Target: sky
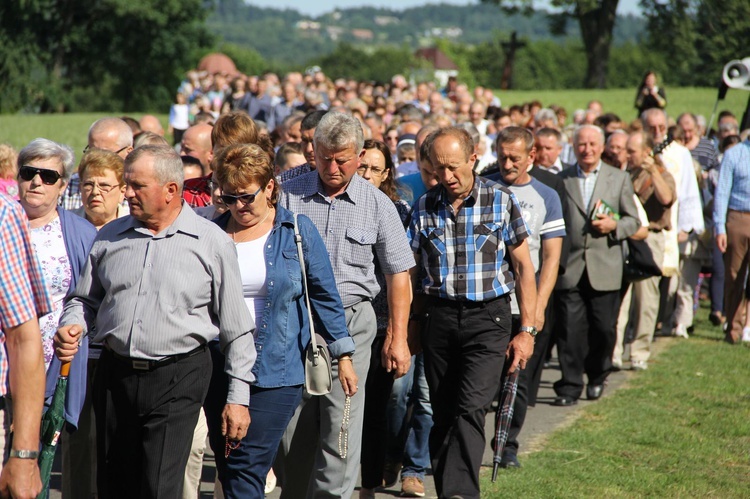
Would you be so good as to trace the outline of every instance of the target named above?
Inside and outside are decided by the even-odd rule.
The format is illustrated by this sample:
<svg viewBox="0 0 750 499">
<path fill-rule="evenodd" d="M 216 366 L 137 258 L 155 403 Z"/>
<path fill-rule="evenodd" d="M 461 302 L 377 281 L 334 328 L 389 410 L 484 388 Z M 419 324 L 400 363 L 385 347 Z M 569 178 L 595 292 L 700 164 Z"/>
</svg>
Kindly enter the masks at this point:
<svg viewBox="0 0 750 499">
<path fill-rule="evenodd" d="M 307 0 L 246 0 L 247 3 L 260 7 L 289 8 L 295 9 L 304 14 L 314 16 L 329 12 L 336 8 L 345 8 L 366 6 L 396 9 L 403 9 L 428 4 L 447 3 L 459 5 L 476 4 L 480 0 L 362 0 L 317 0 L 313 1 Z M 639 0 L 619 0 L 618 14 L 640 13 Z M 544 1 L 536 3 L 543 6 Z"/>
</svg>

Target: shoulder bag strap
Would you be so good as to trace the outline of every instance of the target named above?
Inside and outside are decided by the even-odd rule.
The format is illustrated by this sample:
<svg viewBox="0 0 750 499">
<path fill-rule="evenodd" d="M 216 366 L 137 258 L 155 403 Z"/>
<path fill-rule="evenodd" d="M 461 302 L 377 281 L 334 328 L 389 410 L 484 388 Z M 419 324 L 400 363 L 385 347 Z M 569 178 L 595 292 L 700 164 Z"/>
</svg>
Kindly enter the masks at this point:
<svg viewBox="0 0 750 499">
<path fill-rule="evenodd" d="M 314 326 L 313 317 L 310 304 L 309 296 L 306 273 L 306 267 L 303 253 L 302 242 L 302 238 L 299 231 L 297 214 L 295 212 L 294 217 L 294 228 L 295 240 L 298 252 L 298 256 L 302 274 L 303 290 L 305 297 L 309 323 L 314 361 L 317 364 L 318 351 Z"/>
</svg>

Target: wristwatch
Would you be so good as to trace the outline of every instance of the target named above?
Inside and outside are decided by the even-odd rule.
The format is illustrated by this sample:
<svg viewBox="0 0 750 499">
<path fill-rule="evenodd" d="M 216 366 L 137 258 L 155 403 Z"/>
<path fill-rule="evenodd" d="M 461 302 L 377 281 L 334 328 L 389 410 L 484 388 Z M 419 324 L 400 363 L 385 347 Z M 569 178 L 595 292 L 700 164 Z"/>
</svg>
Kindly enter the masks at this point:
<svg viewBox="0 0 750 499">
<path fill-rule="evenodd" d="M 38 459 L 39 451 L 31 450 L 21 450 L 11 449 L 9 457 L 13 458 L 26 459 L 34 459 L 34 460 Z"/>
<path fill-rule="evenodd" d="M 519 328 L 520 333 L 521 332 L 525 332 L 529 333 L 534 339 L 536 337 L 538 333 L 537 329 L 533 326 L 523 326 Z"/>
</svg>

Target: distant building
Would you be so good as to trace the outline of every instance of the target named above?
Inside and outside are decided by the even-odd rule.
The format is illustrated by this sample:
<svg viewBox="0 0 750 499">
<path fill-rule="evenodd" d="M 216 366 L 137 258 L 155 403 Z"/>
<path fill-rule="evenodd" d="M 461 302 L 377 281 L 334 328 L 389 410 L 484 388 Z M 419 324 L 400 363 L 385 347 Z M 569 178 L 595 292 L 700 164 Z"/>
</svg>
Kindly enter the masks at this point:
<svg viewBox="0 0 750 499">
<path fill-rule="evenodd" d="M 401 21 L 396 17 L 392 16 L 375 16 L 374 19 L 375 24 L 380 26 L 384 26 L 392 24 L 397 24 Z"/>
<path fill-rule="evenodd" d="M 374 36 L 373 31 L 368 29 L 351 29 L 351 33 L 354 38 L 360 40 L 373 40 Z"/>
<path fill-rule="evenodd" d="M 441 86 L 446 86 L 449 77 L 454 76 L 458 76 L 458 67 L 447 55 L 438 48 L 433 47 L 431 48 L 423 48 L 419 49 L 415 52 L 415 56 L 428 61 L 432 65 L 434 73 L 434 79 L 438 81 Z"/>
<path fill-rule="evenodd" d="M 463 30 L 458 27 L 434 27 L 425 31 L 425 36 L 435 38 L 445 38 L 454 39 L 458 38 L 463 34 Z"/>
</svg>

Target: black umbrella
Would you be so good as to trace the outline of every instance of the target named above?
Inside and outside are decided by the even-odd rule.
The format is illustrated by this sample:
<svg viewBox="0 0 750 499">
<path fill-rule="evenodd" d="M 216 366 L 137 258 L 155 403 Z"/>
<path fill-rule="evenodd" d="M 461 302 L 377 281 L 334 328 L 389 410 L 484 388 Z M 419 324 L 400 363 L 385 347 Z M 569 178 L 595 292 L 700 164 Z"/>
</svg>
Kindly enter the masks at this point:
<svg viewBox="0 0 750 499">
<path fill-rule="evenodd" d="M 57 445 L 65 420 L 64 412 L 67 382 L 70 368 L 70 362 L 65 362 L 61 364 L 59 376 L 50 406 L 43 416 L 41 424 L 41 442 L 42 446 L 38 461 L 43 486 L 42 491 L 36 499 L 46 497 L 46 492 L 48 488 Z"/>
<path fill-rule="evenodd" d="M 492 483 L 496 481 L 498 470 L 502 459 L 502 455 L 508 436 L 513 414 L 515 397 L 517 392 L 518 382 L 518 378 L 521 370 L 518 366 L 514 371 L 507 376 L 501 395 L 501 403 L 497 412 L 495 441 L 493 461 Z"/>
</svg>

